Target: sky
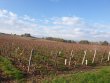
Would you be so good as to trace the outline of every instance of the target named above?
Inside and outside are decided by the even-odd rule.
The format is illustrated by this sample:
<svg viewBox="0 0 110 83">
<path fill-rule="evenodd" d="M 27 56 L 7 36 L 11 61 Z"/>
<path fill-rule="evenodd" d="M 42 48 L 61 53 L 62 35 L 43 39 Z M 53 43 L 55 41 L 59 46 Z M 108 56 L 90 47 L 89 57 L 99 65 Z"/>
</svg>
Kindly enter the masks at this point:
<svg viewBox="0 0 110 83">
<path fill-rule="evenodd" d="M 83 40 L 98 41 L 102 41 L 106 40 L 110 42 L 110 0 L 0 0 L 0 32 L 7 33 L 19 34 L 29 33 L 34 36 L 39 37 L 54 37 L 67 39 L 74 40 Z"/>
</svg>

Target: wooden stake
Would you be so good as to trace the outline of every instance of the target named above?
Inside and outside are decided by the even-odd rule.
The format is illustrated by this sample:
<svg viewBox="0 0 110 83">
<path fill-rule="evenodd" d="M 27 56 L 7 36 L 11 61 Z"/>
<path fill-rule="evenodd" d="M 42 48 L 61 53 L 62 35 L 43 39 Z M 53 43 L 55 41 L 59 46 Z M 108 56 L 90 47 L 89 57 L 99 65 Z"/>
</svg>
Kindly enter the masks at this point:
<svg viewBox="0 0 110 83">
<path fill-rule="evenodd" d="M 110 59 L 110 50 L 108 56 L 108 62 Z"/>
<path fill-rule="evenodd" d="M 83 65 L 85 60 L 86 54 L 87 51 L 84 51 L 84 56 L 82 61 L 82 65 Z"/>
<path fill-rule="evenodd" d="M 32 48 L 31 53 L 29 59 L 28 69 L 28 73 L 30 70 L 31 60 L 32 58 L 33 50 Z"/>
<path fill-rule="evenodd" d="M 71 55 L 73 55 L 73 49 L 71 52 Z"/>
<path fill-rule="evenodd" d="M 73 50 L 71 51 L 71 55 L 70 55 L 72 59 L 74 57 Z"/>
<path fill-rule="evenodd" d="M 102 57 L 105 55 L 102 55 L 101 62 L 102 63 L 104 58 Z"/>
<path fill-rule="evenodd" d="M 15 51 L 17 56 L 18 50 L 21 48 L 18 47 L 18 49 L 17 47 Z"/>
<path fill-rule="evenodd" d="M 71 64 L 71 57 L 70 57 L 68 65 L 70 66 Z"/>
<path fill-rule="evenodd" d="M 67 65 L 67 59 L 65 59 L 65 65 Z"/>
<path fill-rule="evenodd" d="M 84 60 L 87 62 L 85 63 L 87 67 L 88 63 L 88 60 Z"/>
<path fill-rule="evenodd" d="M 61 52 L 60 50 L 58 54 L 59 54 L 60 56 Z"/>
<path fill-rule="evenodd" d="M 93 63 L 94 63 L 96 55 L 96 51 L 95 49 L 94 56 L 92 62 Z"/>
<path fill-rule="evenodd" d="M 73 58 L 73 51 L 72 49 L 70 56 L 68 64 L 70 67 L 71 63 L 71 58 Z"/>
</svg>

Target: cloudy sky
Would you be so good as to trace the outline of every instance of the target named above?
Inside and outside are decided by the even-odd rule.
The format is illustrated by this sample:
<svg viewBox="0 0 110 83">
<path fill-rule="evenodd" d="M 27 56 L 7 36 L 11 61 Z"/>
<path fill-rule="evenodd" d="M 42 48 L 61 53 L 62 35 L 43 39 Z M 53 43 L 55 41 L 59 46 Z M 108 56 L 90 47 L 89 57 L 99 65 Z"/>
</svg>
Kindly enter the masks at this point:
<svg viewBox="0 0 110 83">
<path fill-rule="evenodd" d="M 110 41 L 110 0 L 0 0 L 0 32 L 18 34 L 29 33 L 35 36 L 42 37 L 55 37 L 67 39 L 76 40 L 82 40 L 99 41 L 103 41 L 105 40 Z"/>
</svg>

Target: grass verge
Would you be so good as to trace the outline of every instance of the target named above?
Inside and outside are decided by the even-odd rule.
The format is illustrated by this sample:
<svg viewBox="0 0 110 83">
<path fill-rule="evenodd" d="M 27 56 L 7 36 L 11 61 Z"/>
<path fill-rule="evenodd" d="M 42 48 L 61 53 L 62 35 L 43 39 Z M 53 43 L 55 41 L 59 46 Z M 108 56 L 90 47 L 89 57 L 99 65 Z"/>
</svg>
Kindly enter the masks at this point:
<svg viewBox="0 0 110 83">
<path fill-rule="evenodd" d="M 91 71 L 85 72 L 81 72 L 74 74 L 64 76 L 56 77 L 50 80 L 48 79 L 49 80 L 44 80 L 43 83 L 110 83 L 110 67 L 106 67 L 108 66 L 104 67 L 100 68 L 102 69 L 98 69 Z"/>
<path fill-rule="evenodd" d="M 2 56 L 0 56 L 0 69 L 2 73 L 1 74 L 3 77 L 4 78 L 17 79 L 19 79 L 23 77 L 23 76 L 22 72 L 13 66 L 11 61 L 8 59 Z"/>
</svg>

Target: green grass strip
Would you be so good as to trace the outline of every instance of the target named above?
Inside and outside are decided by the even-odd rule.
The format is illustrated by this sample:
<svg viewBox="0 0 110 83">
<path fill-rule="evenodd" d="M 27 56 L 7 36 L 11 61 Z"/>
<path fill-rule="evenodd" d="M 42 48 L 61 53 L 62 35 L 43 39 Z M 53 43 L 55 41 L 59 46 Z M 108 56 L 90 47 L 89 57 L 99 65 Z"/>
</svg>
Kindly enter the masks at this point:
<svg viewBox="0 0 110 83">
<path fill-rule="evenodd" d="M 23 77 L 23 76 L 22 72 L 13 66 L 11 61 L 8 59 L 2 56 L 0 56 L 0 70 L 2 70 L 3 74 L 5 77 L 10 78 L 19 79 Z"/>
<path fill-rule="evenodd" d="M 43 83 L 110 83 L 110 67 L 104 67 L 102 68 L 97 70 L 85 72 L 81 72 L 74 74 L 69 75 L 67 76 L 55 77 L 54 79 L 50 80 L 44 80 Z"/>
</svg>

